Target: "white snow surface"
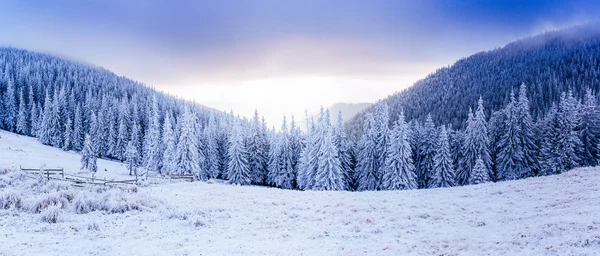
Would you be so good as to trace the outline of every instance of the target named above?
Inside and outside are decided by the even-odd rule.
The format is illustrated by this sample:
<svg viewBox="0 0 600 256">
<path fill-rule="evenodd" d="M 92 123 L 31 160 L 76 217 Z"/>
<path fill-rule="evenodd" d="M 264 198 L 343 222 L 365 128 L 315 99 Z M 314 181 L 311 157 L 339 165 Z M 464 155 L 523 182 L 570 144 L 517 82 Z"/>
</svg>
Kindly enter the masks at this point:
<svg viewBox="0 0 600 256">
<path fill-rule="evenodd" d="M 462 187 L 404 191 L 345 192 L 297 191 L 251 186 L 235 186 L 214 182 L 167 182 L 138 188 L 137 197 L 154 202 L 155 207 L 140 211 L 128 211 L 124 213 L 110 213 L 103 211 L 81 214 L 65 209 L 58 223 L 41 222 L 41 214 L 11 209 L 0 209 L 0 255 L 596 255 L 600 254 L 600 168 L 580 168 L 559 175 Z M 0 170 L 8 169 L 10 174 L 21 165 L 34 166 L 62 167 L 68 172 L 79 173 L 79 154 L 41 145 L 34 139 L 0 131 Z M 127 172 L 121 163 L 99 160 L 99 175 L 116 178 L 127 178 Z M 9 190 L 18 190 L 28 199 L 35 196 L 26 185 L 0 188 L 0 195 Z M 90 188 L 71 188 L 78 193 Z"/>
</svg>

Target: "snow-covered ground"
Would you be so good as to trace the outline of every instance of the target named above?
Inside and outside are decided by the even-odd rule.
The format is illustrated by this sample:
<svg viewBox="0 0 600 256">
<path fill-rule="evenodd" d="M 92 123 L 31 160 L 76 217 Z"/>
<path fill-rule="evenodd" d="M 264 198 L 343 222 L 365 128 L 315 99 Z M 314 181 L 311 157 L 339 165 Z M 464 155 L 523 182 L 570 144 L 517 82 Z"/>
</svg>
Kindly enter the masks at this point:
<svg viewBox="0 0 600 256">
<path fill-rule="evenodd" d="M 41 220 L 44 213 L 33 213 L 23 210 L 0 210 L 0 255 L 443 255 L 596 255 L 600 253 L 600 168 L 581 168 L 559 175 L 492 184 L 429 190 L 364 192 L 306 192 L 247 186 L 243 187 L 199 182 L 183 182 L 159 184 L 138 188 L 138 192 L 90 192 L 89 188 L 70 188 L 78 201 L 81 194 L 114 195 L 123 196 L 133 202 L 152 202 L 140 211 L 132 210 L 121 213 L 110 213 L 109 209 L 80 215 L 67 208 L 62 210 L 59 223 L 48 223 Z M 17 167 L 25 164 L 55 166 L 78 169 L 79 157 L 74 153 L 42 146 L 34 140 L 2 132 L 0 142 L 0 169 Z M 0 188 L 0 196 L 7 191 L 19 191 L 27 202 L 49 189 L 37 190 L 31 186 L 54 187 L 27 179 Z M 100 161 L 99 167 L 121 176 L 127 171 L 118 163 Z M 20 176 L 13 173 L 4 174 L 4 180 Z"/>
</svg>

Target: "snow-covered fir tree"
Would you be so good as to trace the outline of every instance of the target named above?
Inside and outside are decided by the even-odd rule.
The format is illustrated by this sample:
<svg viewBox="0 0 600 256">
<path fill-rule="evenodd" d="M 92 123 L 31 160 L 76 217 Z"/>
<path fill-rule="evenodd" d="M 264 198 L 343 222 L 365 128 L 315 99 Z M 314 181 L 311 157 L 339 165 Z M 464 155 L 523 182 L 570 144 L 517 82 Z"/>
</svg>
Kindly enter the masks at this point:
<svg viewBox="0 0 600 256">
<path fill-rule="evenodd" d="M 215 116 L 211 114 L 206 128 L 204 130 L 204 140 L 206 144 L 205 149 L 205 161 L 204 166 L 205 170 L 208 174 L 208 177 L 212 179 L 217 178 L 219 174 L 220 163 L 218 139 L 219 134 L 218 129 L 218 125 Z"/>
<path fill-rule="evenodd" d="M 418 166 L 417 170 L 418 184 L 419 188 L 424 188 L 428 187 L 429 180 L 433 174 L 434 158 L 437 132 L 431 116 L 429 113 L 423 126 L 418 139 L 419 140 L 418 144 L 419 156 Z"/>
<path fill-rule="evenodd" d="M 355 186 L 354 163 L 352 157 L 352 146 L 347 136 L 346 129 L 344 125 L 341 110 L 338 114 L 337 126 L 334 131 L 334 143 L 338 150 L 338 155 L 344 177 L 345 188 L 354 188 Z"/>
<path fill-rule="evenodd" d="M 469 177 L 469 184 L 473 185 L 483 183 L 489 182 L 490 180 L 489 175 L 489 171 L 487 167 L 481 157 L 478 157 L 475 162 L 475 164 L 472 171 L 470 176 Z"/>
<path fill-rule="evenodd" d="M 84 142 L 84 131 L 83 118 L 83 114 L 81 110 L 80 104 L 78 104 L 75 109 L 74 121 L 73 126 L 73 136 L 71 142 L 72 140 L 73 149 L 78 151 L 82 150 Z"/>
<path fill-rule="evenodd" d="M 389 143 L 386 154 L 387 154 L 386 161 L 383 169 L 384 171 L 382 176 L 381 189 L 388 190 L 400 190 L 417 189 L 418 186 L 414 163 L 412 157 L 412 150 L 409 141 L 409 128 L 407 124 L 404 120 L 403 113 L 400 111 L 400 117 L 394 126 L 390 136 Z"/>
<path fill-rule="evenodd" d="M 163 158 L 162 160 L 161 173 L 169 175 L 176 172 L 176 140 L 171 119 L 171 114 L 167 113 L 165 117 L 162 134 L 162 142 L 164 149 L 162 156 Z"/>
<path fill-rule="evenodd" d="M 463 140 L 464 140 L 461 151 L 462 153 L 461 163 L 457 177 L 459 184 L 464 185 L 469 184 L 471 172 L 473 171 L 475 164 L 477 158 L 481 158 L 487 169 L 490 173 L 488 173 L 489 179 L 491 179 L 491 161 L 489 146 L 489 142 L 490 142 L 487 131 L 487 125 L 483 105 L 483 99 L 480 97 L 475 115 L 474 116 L 470 110 L 469 117 Z"/>
<path fill-rule="evenodd" d="M 268 151 L 264 151 L 268 148 L 264 145 L 268 143 L 266 130 L 263 129 L 263 125 L 259 118 L 258 112 L 256 109 L 251 124 L 250 129 L 248 149 L 248 162 L 251 180 L 253 184 L 264 184 L 266 180 L 267 174 L 268 159 L 269 153 Z"/>
<path fill-rule="evenodd" d="M 269 159 L 269 172 L 268 177 L 272 185 L 286 189 L 294 189 L 296 176 L 292 164 L 292 151 L 290 139 L 290 135 L 288 130 L 286 118 L 284 116 L 282 127 L 280 131 L 276 136 L 276 141 Z"/>
<path fill-rule="evenodd" d="M 582 165 L 587 166 L 596 166 L 598 163 L 599 152 L 598 145 L 600 142 L 600 112 L 598 108 L 597 99 L 591 89 L 587 89 L 583 102 L 579 111 L 579 116 L 578 135 L 582 145 L 580 155 Z"/>
<path fill-rule="evenodd" d="M 576 101 L 570 92 L 566 94 L 562 93 L 558 107 L 552 107 L 546 117 L 542 126 L 543 138 L 541 148 L 542 168 L 539 170 L 541 175 L 557 174 L 579 166 L 579 159 L 576 153 L 581 146 L 581 142 L 575 129 L 577 124 L 576 115 Z"/>
<path fill-rule="evenodd" d="M 196 116 L 186 107 L 184 111 L 180 127 L 179 138 L 175 155 L 177 172 L 179 174 L 191 174 L 198 175 L 201 171 L 199 163 L 201 162 L 200 159 L 198 147 L 197 122 Z"/>
<path fill-rule="evenodd" d="M 368 190 L 378 190 L 381 179 L 378 174 L 377 161 L 377 152 L 375 139 L 374 118 L 370 113 L 365 117 L 364 132 L 358 146 L 358 152 L 359 150 L 357 161 L 356 171 L 358 175 L 358 185 L 357 190 L 361 191 Z"/>
<path fill-rule="evenodd" d="M 23 90 L 22 87 L 19 91 L 19 103 L 17 119 L 16 132 L 20 134 L 27 135 L 29 132 L 27 120 L 28 115 L 27 110 L 27 106 L 25 101 L 24 99 Z"/>
<path fill-rule="evenodd" d="M 231 130 L 231 136 L 230 136 L 228 152 L 229 152 L 228 174 L 229 182 L 233 184 L 242 185 L 247 185 L 251 184 L 250 173 L 248 162 L 248 154 L 246 149 L 244 145 L 244 138 L 243 129 L 241 125 L 236 120 Z"/>
<path fill-rule="evenodd" d="M 160 170 L 162 159 L 161 153 L 162 153 L 160 137 L 161 137 L 160 130 L 160 115 L 156 96 L 153 96 L 152 101 L 152 106 L 148 115 L 150 118 L 150 123 L 145 135 L 144 148 L 145 156 L 144 165 L 147 170 L 158 171 Z"/>
<path fill-rule="evenodd" d="M 16 95 L 14 82 L 12 78 L 9 78 L 7 83 L 6 90 L 4 93 L 3 101 L 4 105 L 3 126 L 6 130 L 13 132 L 16 130 L 17 117 L 18 113 L 18 109 Z"/>
<path fill-rule="evenodd" d="M 90 135 L 86 134 L 85 137 L 83 149 L 81 152 L 81 169 L 85 169 L 90 171 L 91 172 L 97 172 L 97 161 L 96 152 L 94 152 L 94 148 L 92 144 L 92 139 L 91 141 Z"/>
<path fill-rule="evenodd" d="M 316 174 L 315 181 L 314 190 L 344 190 L 346 187 L 346 183 L 341 163 L 338 155 L 339 153 L 337 148 L 334 143 L 334 129 L 330 126 L 322 141 L 321 150 L 319 161 L 319 168 Z"/>
<path fill-rule="evenodd" d="M 135 174 L 137 175 L 138 158 L 138 154 L 137 149 L 133 142 L 134 141 L 129 141 L 126 148 L 125 153 L 125 162 L 129 171 L 129 175 L 133 175 Z"/>
<path fill-rule="evenodd" d="M 435 147 L 435 151 L 433 171 L 433 176 L 428 184 L 428 188 L 449 187 L 455 186 L 455 171 L 451 151 L 448 134 L 447 130 L 445 126 L 441 126 L 438 139 L 437 139 Z"/>
<path fill-rule="evenodd" d="M 72 148 L 72 141 L 73 130 L 71 117 L 67 117 L 67 119 L 65 123 L 65 126 L 63 136 L 63 144 L 62 149 L 66 151 L 71 150 Z"/>
</svg>

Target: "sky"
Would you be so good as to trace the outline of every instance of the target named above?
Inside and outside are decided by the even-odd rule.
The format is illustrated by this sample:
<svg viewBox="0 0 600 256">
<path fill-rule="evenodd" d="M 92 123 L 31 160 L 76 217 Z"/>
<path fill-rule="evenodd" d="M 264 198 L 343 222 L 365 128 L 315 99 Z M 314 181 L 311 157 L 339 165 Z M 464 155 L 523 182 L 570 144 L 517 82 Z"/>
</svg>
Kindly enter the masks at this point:
<svg viewBox="0 0 600 256">
<path fill-rule="evenodd" d="M 32 0 L 28 1 L 6 0 L 0 3 L 0 45 L 48 53 L 61 57 L 103 67 L 116 73 L 144 83 L 161 91 L 217 109 L 229 111 L 248 117 L 257 109 L 270 125 L 279 125 L 284 115 L 303 119 L 305 109 L 314 114 L 321 106 L 327 107 L 337 102 L 373 102 L 406 88 L 438 69 L 477 52 L 500 47 L 514 40 L 546 31 L 591 21 L 599 14 L 600 1 L 586 0 L 505 1 L 477 0 L 387 0 L 383 1 L 345 0 L 226 0 L 216 1 L 100 0 Z"/>
</svg>

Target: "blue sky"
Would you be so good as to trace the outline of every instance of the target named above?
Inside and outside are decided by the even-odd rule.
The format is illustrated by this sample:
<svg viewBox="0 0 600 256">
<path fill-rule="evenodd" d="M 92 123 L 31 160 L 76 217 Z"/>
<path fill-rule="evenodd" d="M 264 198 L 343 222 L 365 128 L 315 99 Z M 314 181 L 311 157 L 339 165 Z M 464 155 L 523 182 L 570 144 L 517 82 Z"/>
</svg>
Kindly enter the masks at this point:
<svg viewBox="0 0 600 256">
<path fill-rule="evenodd" d="M 404 88 L 438 68 L 474 53 L 499 47 L 513 40 L 545 31 L 592 20 L 598 13 L 600 1 L 556 1 L 414 0 L 368 1 L 346 0 L 302 1 L 293 0 L 221 1 L 163 1 L 141 0 L 68 1 L 64 0 L 28 1 L 7 0 L 2 2 L 0 10 L 0 44 L 44 52 L 104 67 L 167 92 L 196 100 L 200 103 L 220 109 L 231 109 L 244 115 L 250 115 L 256 107 L 271 121 L 279 120 L 284 114 L 300 116 L 306 107 L 310 112 L 338 101 L 353 102 L 370 102 Z"/>
</svg>

